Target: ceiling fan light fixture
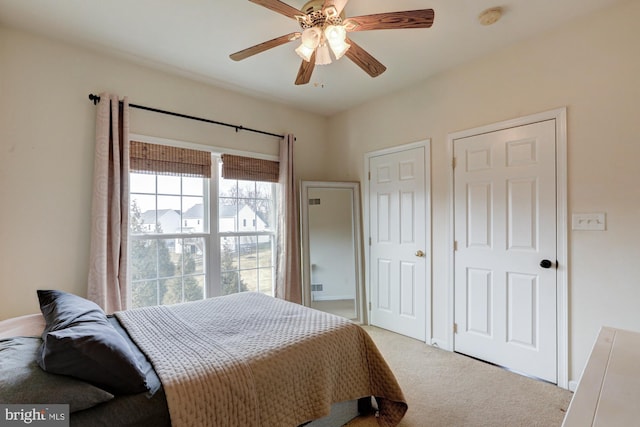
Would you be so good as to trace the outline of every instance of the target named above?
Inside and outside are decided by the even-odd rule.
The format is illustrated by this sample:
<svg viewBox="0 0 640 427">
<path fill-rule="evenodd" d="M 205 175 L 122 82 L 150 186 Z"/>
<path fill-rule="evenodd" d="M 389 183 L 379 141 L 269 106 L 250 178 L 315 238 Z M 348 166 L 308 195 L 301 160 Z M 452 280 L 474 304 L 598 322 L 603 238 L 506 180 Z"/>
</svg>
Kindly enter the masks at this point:
<svg viewBox="0 0 640 427">
<path fill-rule="evenodd" d="M 302 45 L 306 46 L 307 48 L 314 49 L 320 44 L 322 37 L 322 32 L 318 27 L 306 28 L 302 33 L 301 41 Z"/>
<path fill-rule="evenodd" d="M 330 43 L 330 45 L 331 49 L 337 61 L 338 60 L 347 52 L 347 50 L 352 46 L 344 41 L 341 42 L 335 43 Z"/>
<path fill-rule="evenodd" d="M 297 48 L 296 47 L 295 51 L 304 61 L 309 62 L 310 62 L 312 56 L 315 50 L 315 48 L 310 48 L 302 44 Z"/>
<path fill-rule="evenodd" d="M 343 42 L 341 46 L 337 47 L 332 46 L 331 44 L 331 48 L 333 52 L 336 59 L 337 60 L 339 60 L 347 51 L 351 46 L 350 44 Z"/>
<path fill-rule="evenodd" d="M 311 26 L 311 24 L 307 15 L 296 15 L 295 18 L 297 20 L 301 27 L 305 28 Z"/>
<path fill-rule="evenodd" d="M 346 30 L 343 26 L 339 25 L 330 25 L 326 27 L 324 32 L 325 38 L 334 54 L 336 60 L 339 60 L 346 52 L 351 46 L 346 41 Z"/>
<path fill-rule="evenodd" d="M 333 18 L 338 16 L 338 13 L 336 8 L 332 5 L 330 6 L 329 6 L 324 9 L 324 13 L 327 18 Z"/>
<path fill-rule="evenodd" d="M 331 57 L 330 54 L 329 49 L 326 43 L 322 43 L 316 50 L 316 65 L 327 65 L 332 63 Z"/>
<path fill-rule="evenodd" d="M 328 25 L 324 32 L 326 38 L 330 43 L 339 41 L 344 42 L 346 38 L 346 30 L 343 26 L 339 25 Z"/>
<path fill-rule="evenodd" d="M 305 29 L 302 33 L 301 40 L 301 45 L 294 51 L 304 60 L 309 62 L 313 53 L 321 42 L 323 36 L 322 32 L 319 28 L 314 27 Z"/>
</svg>

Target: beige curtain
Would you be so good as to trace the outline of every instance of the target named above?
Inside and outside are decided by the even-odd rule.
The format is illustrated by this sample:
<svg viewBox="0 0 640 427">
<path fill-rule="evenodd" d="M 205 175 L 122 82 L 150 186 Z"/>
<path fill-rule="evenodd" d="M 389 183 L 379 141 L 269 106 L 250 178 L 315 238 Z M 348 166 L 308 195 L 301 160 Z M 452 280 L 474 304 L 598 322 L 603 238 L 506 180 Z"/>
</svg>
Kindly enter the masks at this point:
<svg viewBox="0 0 640 427">
<path fill-rule="evenodd" d="M 294 136 L 289 134 L 284 137 L 280 144 L 279 175 L 278 220 L 277 255 L 276 287 L 275 292 L 276 297 L 298 303 L 302 303 L 301 274 L 300 245 L 300 239 L 298 215 L 298 199 L 293 161 L 294 155 L 293 145 L 295 140 Z"/>
<path fill-rule="evenodd" d="M 129 220 L 128 210 L 129 206 L 129 107 L 127 97 L 120 103 L 117 95 L 100 94 L 100 101 L 97 106 L 92 209 L 92 219 L 89 274 L 88 279 L 88 298 L 103 308 L 107 313 L 127 309 L 127 247 Z"/>
</svg>

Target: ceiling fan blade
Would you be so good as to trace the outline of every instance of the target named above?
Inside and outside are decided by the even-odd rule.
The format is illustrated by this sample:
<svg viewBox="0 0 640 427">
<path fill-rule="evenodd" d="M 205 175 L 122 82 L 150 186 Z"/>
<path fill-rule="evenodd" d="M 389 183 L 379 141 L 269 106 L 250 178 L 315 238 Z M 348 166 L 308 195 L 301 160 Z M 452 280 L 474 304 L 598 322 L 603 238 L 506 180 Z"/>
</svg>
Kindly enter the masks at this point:
<svg viewBox="0 0 640 427">
<path fill-rule="evenodd" d="M 344 25 L 347 31 L 361 31 L 387 29 L 400 29 L 423 28 L 429 28 L 433 25 L 435 13 L 433 9 L 425 9 L 420 10 L 393 12 L 367 15 L 357 17 L 345 18 Z"/>
<path fill-rule="evenodd" d="M 386 67 L 353 41 L 347 37 L 346 42 L 352 46 L 346 51 L 345 55 L 368 74 L 372 77 L 376 77 L 385 72 L 386 71 Z"/>
<path fill-rule="evenodd" d="M 301 11 L 289 5 L 278 0 L 248 0 L 251 2 L 262 6 L 276 12 L 293 19 L 296 19 L 296 16 L 300 15 L 304 15 Z"/>
<path fill-rule="evenodd" d="M 303 85 L 309 83 L 314 67 L 315 67 L 316 53 L 314 52 L 311 57 L 309 62 L 303 60 L 298 72 L 295 82 L 296 85 Z"/>
<path fill-rule="evenodd" d="M 294 32 L 253 46 L 237 52 L 230 55 L 230 58 L 235 61 L 239 61 L 247 58 L 254 55 L 265 51 L 270 49 L 287 43 L 296 40 L 301 37 L 301 33 L 297 32 Z"/>
<path fill-rule="evenodd" d="M 349 0 L 325 0 L 324 2 L 323 9 L 325 9 L 330 6 L 334 6 L 336 9 L 339 16 L 345 6 L 348 1 Z"/>
</svg>

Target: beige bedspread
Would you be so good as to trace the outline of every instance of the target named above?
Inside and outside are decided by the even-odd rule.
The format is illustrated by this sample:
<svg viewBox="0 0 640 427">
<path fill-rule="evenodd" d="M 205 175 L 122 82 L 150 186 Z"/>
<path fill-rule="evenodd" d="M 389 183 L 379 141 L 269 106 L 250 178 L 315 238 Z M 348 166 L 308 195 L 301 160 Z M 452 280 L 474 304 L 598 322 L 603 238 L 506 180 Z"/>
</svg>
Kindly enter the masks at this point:
<svg viewBox="0 0 640 427">
<path fill-rule="evenodd" d="M 398 383 L 371 339 L 363 329 L 345 319 L 257 293 L 238 294 L 191 303 L 135 309 L 115 314 L 134 340 L 150 359 L 164 386 L 173 427 L 198 426 L 278 427 L 295 426 L 328 414 L 332 403 L 376 395 L 380 411 L 379 425 L 396 426 L 408 408 Z"/>
</svg>

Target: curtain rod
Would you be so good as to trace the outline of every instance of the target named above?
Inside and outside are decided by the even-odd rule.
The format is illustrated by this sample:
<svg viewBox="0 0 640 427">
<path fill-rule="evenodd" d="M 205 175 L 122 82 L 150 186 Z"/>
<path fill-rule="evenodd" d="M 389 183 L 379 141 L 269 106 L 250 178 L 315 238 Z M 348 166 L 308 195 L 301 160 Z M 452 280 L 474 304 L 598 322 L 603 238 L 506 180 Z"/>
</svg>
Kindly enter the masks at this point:
<svg viewBox="0 0 640 427">
<path fill-rule="evenodd" d="M 129 107 L 168 115 L 214 124 L 234 128 L 237 133 L 239 130 L 262 134 L 280 138 L 284 138 L 284 135 L 281 135 L 268 132 L 245 127 L 203 118 L 168 111 L 140 105 L 132 104 L 130 102 Z M 100 100 L 100 96 L 93 94 L 89 94 L 89 99 L 96 105 Z"/>
</svg>

